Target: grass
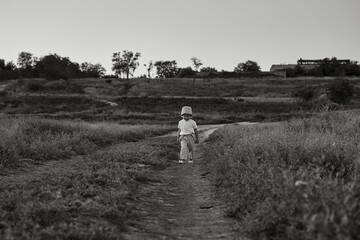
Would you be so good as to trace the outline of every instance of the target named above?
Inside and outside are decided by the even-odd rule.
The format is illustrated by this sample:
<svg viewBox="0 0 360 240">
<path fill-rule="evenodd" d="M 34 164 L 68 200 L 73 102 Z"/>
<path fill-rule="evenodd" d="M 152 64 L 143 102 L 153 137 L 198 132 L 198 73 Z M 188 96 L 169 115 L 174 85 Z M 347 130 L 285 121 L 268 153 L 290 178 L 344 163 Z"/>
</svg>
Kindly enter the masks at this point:
<svg viewBox="0 0 360 240">
<path fill-rule="evenodd" d="M 108 122 L 90 123 L 79 121 L 42 119 L 37 117 L 32 117 L 14 118 L 4 114 L 0 116 L 0 134 L 2 137 L 0 140 L 0 173 L 7 170 L 15 170 L 21 167 L 21 162 L 25 159 L 32 159 L 36 161 L 43 161 L 68 158 L 77 155 L 89 154 L 100 149 L 117 143 L 126 142 L 132 142 L 158 135 L 161 135 L 173 130 L 173 127 L 162 125 L 122 125 Z"/>
<path fill-rule="evenodd" d="M 177 123 L 182 105 L 190 105 L 196 113 L 194 117 L 199 124 L 245 121 L 282 120 L 298 115 L 309 106 L 300 106 L 296 102 L 232 101 L 217 97 L 230 97 L 279 98 L 288 97 L 301 86 L 322 87 L 334 79 L 267 79 L 212 79 L 207 81 L 187 79 L 154 79 L 150 80 L 132 79 L 130 86 L 123 80 L 84 79 L 76 80 L 70 92 L 65 81 L 49 82 L 38 80 L 32 82 L 20 81 L 12 83 L 0 98 L 0 109 L 4 114 L 0 116 L 0 174 L 21 170 L 26 158 L 38 162 L 70 158 L 79 154 L 84 157 L 69 162 L 65 168 L 51 169 L 47 172 L 31 172 L 0 178 L 0 239 L 121 239 L 124 232 L 133 225 L 137 217 L 133 211 L 141 197 L 141 184 L 152 181 L 160 181 L 154 171 L 163 168 L 177 157 L 178 145 L 169 138 L 148 138 L 174 130 L 176 126 L 155 125 L 149 123 Z M 230 126 L 213 134 L 206 147 L 207 166 L 211 171 L 211 178 L 228 204 L 228 213 L 240 222 L 242 232 L 254 239 L 357 239 L 360 214 L 359 162 L 358 145 L 360 133 L 358 112 L 344 111 L 336 113 L 326 113 L 278 124 L 267 124 L 249 127 Z M 156 97 L 162 95 L 197 96 L 208 97 L 201 99 L 171 99 Z M 96 99 L 104 99 L 116 102 L 119 107 L 112 107 Z M 358 79 L 353 79 L 354 87 L 359 90 Z M 142 123 L 133 126 L 124 124 Z"/>
<path fill-rule="evenodd" d="M 67 81 L 62 80 L 54 81 L 47 81 L 43 79 L 23 79 L 8 81 L 5 89 L 9 94 L 34 93 L 76 93 L 97 98 L 115 98 L 119 96 L 155 97 L 168 96 L 217 97 L 246 97 L 269 98 L 284 98 L 293 97 L 293 93 L 302 87 L 319 88 L 323 89 L 329 84 L 333 82 L 335 78 L 331 77 L 323 78 L 310 77 L 288 78 L 275 77 L 249 78 L 244 77 L 237 79 L 205 79 L 196 79 L 195 82 L 192 78 L 156 79 L 73 79 Z M 348 78 L 357 91 L 360 89 L 360 78 L 356 77 Z"/>
<path fill-rule="evenodd" d="M 44 95 L 31 95 L 27 96 L 10 96 L 4 97 L 3 104 L 0 104 L 0 110 L 5 113 L 20 116 L 26 115 L 39 116 L 44 118 L 67 119 L 81 119 L 87 121 L 114 121 L 124 123 L 176 123 L 179 119 L 179 113 L 183 105 L 191 105 L 196 114 L 195 118 L 202 124 L 234 122 L 239 121 L 252 121 L 280 119 L 285 119 L 292 115 L 297 114 L 299 106 L 296 102 L 283 102 L 235 101 L 219 98 L 201 98 L 197 99 L 175 98 L 147 97 L 123 97 L 111 99 L 111 101 L 117 103 L 119 106 L 113 107 L 105 103 L 86 96 Z"/>
<path fill-rule="evenodd" d="M 68 170 L 61 168 L 55 169 L 48 173 L 35 173 L 13 178 L 0 178 L 0 207 L 1 211 L 0 220 L 0 238 L 5 240 L 16 239 L 32 240 L 45 239 L 76 239 L 81 240 L 110 239 L 124 239 L 123 234 L 136 222 L 138 217 L 133 210 L 137 205 L 141 195 L 141 186 L 145 183 L 151 181 L 160 181 L 154 171 L 159 168 L 163 168 L 176 158 L 177 143 L 169 138 L 156 138 L 134 142 L 118 144 L 105 150 L 100 150 L 88 155 L 84 159 L 69 163 L 71 165 Z"/>
<path fill-rule="evenodd" d="M 358 235 L 360 213 L 359 196 L 360 192 L 359 181 L 359 149 L 358 145 L 360 135 L 358 111 L 331 112 L 325 112 L 312 117 L 289 121 L 288 123 L 270 124 L 249 127 L 231 126 L 214 133 L 209 141 L 205 151 L 213 182 L 226 200 L 229 208 L 229 215 L 237 219 L 242 227 L 240 231 L 253 239 L 300 239 L 328 239 L 357 239 Z"/>
<path fill-rule="evenodd" d="M 196 79 L 195 82 L 192 78 L 156 79 L 130 79 L 130 87 L 126 92 L 124 91 L 127 81 L 122 79 L 112 79 L 110 84 L 103 79 L 75 79 L 74 82 L 84 88 L 85 92 L 93 94 L 119 96 L 119 95 L 136 96 L 161 96 L 165 95 L 174 96 L 192 96 L 215 97 L 291 97 L 293 92 L 298 88 L 306 86 L 311 87 L 322 87 L 332 82 L 335 78 L 327 78 L 305 77 L 293 78 L 267 77 L 265 78 L 250 78 L 228 79 L 208 79 L 204 81 L 203 79 Z M 359 88 L 359 78 L 349 78 L 356 87 Z"/>
<path fill-rule="evenodd" d="M 204 83 L 202 79 L 196 79 L 193 85 L 193 79 L 132 79 L 128 80 L 120 79 L 73 79 L 66 82 L 62 80 L 56 81 L 47 81 L 40 79 L 29 79 L 9 81 L 3 94 L 0 98 L 0 111 L 17 116 L 28 115 L 54 119 L 81 119 L 85 121 L 115 121 L 119 123 L 166 123 L 170 124 L 178 121 L 179 111 L 183 105 L 191 105 L 196 113 L 196 119 L 200 124 L 227 123 L 242 121 L 276 121 L 288 119 L 312 108 L 312 103 L 301 103 L 294 95 L 305 88 L 310 89 L 316 89 L 318 94 L 325 92 L 328 84 L 334 82 L 334 78 L 304 78 L 288 79 L 273 77 L 266 78 L 208 79 Z M 359 95 L 359 78 L 351 78 L 350 82 L 354 85 L 356 96 Z M 359 99 L 355 97 L 347 108 L 359 108 L 360 104 Z M 101 101 L 106 100 L 114 102 L 119 105 L 114 107 Z M 77 93 L 68 87 L 83 89 L 84 93 Z M 170 96 L 177 96 L 177 98 L 166 98 Z M 182 96 L 193 97 L 184 99 Z"/>
</svg>

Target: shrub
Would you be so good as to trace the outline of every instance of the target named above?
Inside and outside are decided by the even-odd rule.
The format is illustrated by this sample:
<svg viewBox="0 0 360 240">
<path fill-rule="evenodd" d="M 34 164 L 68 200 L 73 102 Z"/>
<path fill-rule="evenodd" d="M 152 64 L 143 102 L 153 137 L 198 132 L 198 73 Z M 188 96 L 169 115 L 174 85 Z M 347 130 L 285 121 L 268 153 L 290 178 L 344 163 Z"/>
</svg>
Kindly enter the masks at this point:
<svg viewBox="0 0 360 240">
<path fill-rule="evenodd" d="M 313 100 L 316 95 L 317 91 L 318 90 L 313 87 L 302 87 L 298 89 L 292 94 L 295 97 L 302 99 L 304 101 L 308 101 Z"/>
<path fill-rule="evenodd" d="M 186 67 L 188 68 L 184 68 L 180 69 L 178 74 L 177 77 L 181 78 L 185 78 L 192 77 L 196 76 L 196 72 L 194 70 L 193 71 L 191 67 Z"/>
<path fill-rule="evenodd" d="M 44 91 L 47 89 L 44 86 L 43 82 L 35 80 L 31 80 L 26 83 L 26 90 L 30 92 L 35 92 Z"/>
<path fill-rule="evenodd" d="M 349 80 L 337 79 L 334 82 L 328 85 L 329 95 L 330 99 L 335 102 L 341 104 L 345 104 L 349 102 L 352 97 L 354 93 L 354 87 L 351 85 Z"/>
</svg>

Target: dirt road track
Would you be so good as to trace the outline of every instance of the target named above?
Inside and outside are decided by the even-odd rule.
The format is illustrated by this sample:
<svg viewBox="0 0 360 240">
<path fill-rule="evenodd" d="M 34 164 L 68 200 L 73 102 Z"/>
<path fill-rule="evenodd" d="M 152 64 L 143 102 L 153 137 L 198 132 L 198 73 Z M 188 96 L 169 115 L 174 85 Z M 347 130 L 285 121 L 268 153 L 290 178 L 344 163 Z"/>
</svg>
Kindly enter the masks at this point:
<svg viewBox="0 0 360 240">
<path fill-rule="evenodd" d="M 137 210 L 141 217 L 137 225 L 126 235 L 126 239 L 228 239 L 245 239 L 238 236 L 236 222 L 226 216 L 225 207 L 221 200 L 215 196 L 212 186 L 207 177 L 207 173 L 201 162 L 207 160 L 202 157 L 202 145 L 207 143 L 201 143 L 196 148 L 194 164 L 179 164 L 174 159 L 174 164 L 162 171 L 159 171 L 160 182 L 151 183 L 143 189 L 145 193 Z M 214 131 L 223 125 L 205 126 L 199 127 L 201 142 L 205 139 Z"/>
</svg>

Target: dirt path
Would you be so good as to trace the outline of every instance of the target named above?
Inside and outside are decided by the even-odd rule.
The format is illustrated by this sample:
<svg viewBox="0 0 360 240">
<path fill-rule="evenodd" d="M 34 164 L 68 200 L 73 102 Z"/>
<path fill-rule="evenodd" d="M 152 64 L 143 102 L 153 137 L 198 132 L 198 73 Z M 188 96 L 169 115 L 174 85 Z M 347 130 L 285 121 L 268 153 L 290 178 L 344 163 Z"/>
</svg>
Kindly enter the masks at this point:
<svg viewBox="0 0 360 240">
<path fill-rule="evenodd" d="M 243 239 L 236 234 L 236 223 L 231 219 L 226 217 L 224 205 L 214 194 L 211 184 L 207 178 L 207 173 L 201 162 L 207 160 L 202 157 L 202 145 L 207 143 L 202 143 L 197 146 L 194 164 L 179 164 L 174 160 L 174 164 L 163 171 L 159 172 L 160 182 L 152 183 L 142 189 L 145 193 L 137 210 L 142 217 L 136 225 L 126 236 L 127 239 Z M 223 125 L 200 128 L 201 135 L 200 137 L 203 141 L 211 133 Z"/>
</svg>

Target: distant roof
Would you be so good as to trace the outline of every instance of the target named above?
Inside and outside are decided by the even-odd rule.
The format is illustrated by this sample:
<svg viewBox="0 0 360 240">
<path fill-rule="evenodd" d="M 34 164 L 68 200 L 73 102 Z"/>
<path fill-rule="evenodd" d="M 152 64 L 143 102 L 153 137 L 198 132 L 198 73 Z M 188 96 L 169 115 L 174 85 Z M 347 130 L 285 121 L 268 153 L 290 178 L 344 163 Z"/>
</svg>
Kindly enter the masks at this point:
<svg viewBox="0 0 360 240">
<path fill-rule="evenodd" d="M 298 65 L 294 64 L 273 64 L 270 69 L 271 73 L 273 71 L 280 71 L 286 69 L 293 69 Z"/>
<path fill-rule="evenodd" d="M 298 65 L 318 65 L 324 62 L 324 59 L 304 59 L 300 58 L 297 62 Z M 350 59 L 336 59 L 336 63 L 337 62 L 341 64 L 346 64 L 350 63 Z"/>
</svg>

